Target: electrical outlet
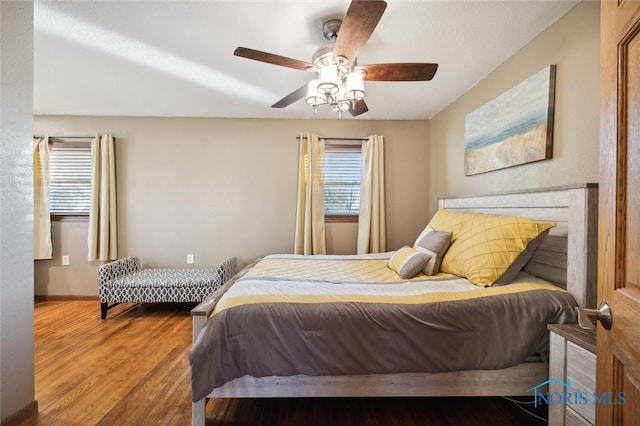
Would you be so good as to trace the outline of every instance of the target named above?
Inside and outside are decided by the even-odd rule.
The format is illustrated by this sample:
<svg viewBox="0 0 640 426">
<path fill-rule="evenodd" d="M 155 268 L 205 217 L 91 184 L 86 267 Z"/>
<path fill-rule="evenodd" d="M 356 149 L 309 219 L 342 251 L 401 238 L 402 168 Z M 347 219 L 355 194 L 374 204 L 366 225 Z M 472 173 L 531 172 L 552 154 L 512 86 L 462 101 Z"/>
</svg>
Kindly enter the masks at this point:
<svg viewBox="0 0 640 426">
<path fill-rule="evenodd" d="M 68 266 L 69 264 L 69 256 L 67 255 L 63 255 L 62 258 L 62 265 L 64 266 Z"/>
<path fill-rule="evenodd" d="M 192 254 L 187 254 L 187 264 L 193 264 L 194 262 L 194 255 Z"/>
</svg>

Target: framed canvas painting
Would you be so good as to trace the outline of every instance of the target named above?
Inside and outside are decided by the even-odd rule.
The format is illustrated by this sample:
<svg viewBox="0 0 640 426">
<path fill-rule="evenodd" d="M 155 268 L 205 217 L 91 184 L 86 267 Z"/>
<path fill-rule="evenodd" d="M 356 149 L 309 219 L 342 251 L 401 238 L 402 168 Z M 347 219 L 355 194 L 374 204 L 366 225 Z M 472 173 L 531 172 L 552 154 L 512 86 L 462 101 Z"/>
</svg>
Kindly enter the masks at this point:
<svg viewBox="0 0 640 426">
<path fill-rule="evenodd" d="M 465 132 L 464 161 L 465 175 L 472 175 L 552 158 L 553 124 L 555 88 L 555 65 L 550 65 L 524 81 L 467 115 L 465 119 Z"/>
</svg>

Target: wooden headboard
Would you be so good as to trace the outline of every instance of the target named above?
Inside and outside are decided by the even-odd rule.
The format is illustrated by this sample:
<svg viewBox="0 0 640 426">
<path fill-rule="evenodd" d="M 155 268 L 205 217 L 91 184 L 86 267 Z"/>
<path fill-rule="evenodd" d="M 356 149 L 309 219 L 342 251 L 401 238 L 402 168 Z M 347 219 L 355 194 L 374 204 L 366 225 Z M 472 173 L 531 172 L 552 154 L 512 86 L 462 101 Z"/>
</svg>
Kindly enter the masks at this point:
<svg viewBox="0 0 640 426">
<path fill-rule="evenodd" d="M 593 183 L 581 185 L 532 190 L 525 192 L 444 198 L 439 200 L 439 208 L 457 212 L 480 212 L 488 214 L 521 216 L 535 220 L 549 221 L 557 223 L 523 270 L 567 289 L 572 294 L 580 306 L 591 308 L 596 306 L 597 274 L 597 241 L 598 185 Z"/>
</svg>

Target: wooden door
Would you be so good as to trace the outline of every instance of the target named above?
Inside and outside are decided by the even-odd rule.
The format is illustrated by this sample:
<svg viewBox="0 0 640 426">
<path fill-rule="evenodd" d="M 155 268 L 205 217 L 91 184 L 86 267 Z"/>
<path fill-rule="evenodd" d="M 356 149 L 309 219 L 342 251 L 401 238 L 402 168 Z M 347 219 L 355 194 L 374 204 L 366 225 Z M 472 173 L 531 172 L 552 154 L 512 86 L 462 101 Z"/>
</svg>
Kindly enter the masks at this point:
<svg viewBox="0 0 640 426">
<path fill-rule="evenodd" d="M 602 0 L 601 12 L 601 106 L 599 218 L 598 303 L 605 302 L 611 307 L 612 327 L 606 331 L 599 322 L 597 333 L 597 394 L 610 396 L 596 405 L 596 425 L 640 425 L 640 48 L 640 2 L 626 0 Z"/>
</svg>

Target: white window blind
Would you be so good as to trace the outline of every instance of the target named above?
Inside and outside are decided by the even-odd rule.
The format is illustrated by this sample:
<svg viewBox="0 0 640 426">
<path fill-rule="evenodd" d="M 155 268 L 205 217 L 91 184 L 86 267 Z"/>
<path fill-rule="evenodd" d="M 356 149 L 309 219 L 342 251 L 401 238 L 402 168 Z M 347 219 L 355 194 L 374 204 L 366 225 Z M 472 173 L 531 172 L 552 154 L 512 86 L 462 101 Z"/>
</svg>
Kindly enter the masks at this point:
<svg viewBox="0 0 640 426">
<path fill-rule="evenodd" d="M 358 146 L 325 145 L 324 162 L 324 192 L 325 216 L 350 215 L 357 216 L 359 212 L 360 202 L 361 160 L 361 148 Z"/>
<path fill-rule="evenodd" d="M 50 214 L 88 214 L 90 209 L 91 179 L 91 145 L 51 144 L 50 149 L 50 159 L 49 164 Z"/>
</svg>

